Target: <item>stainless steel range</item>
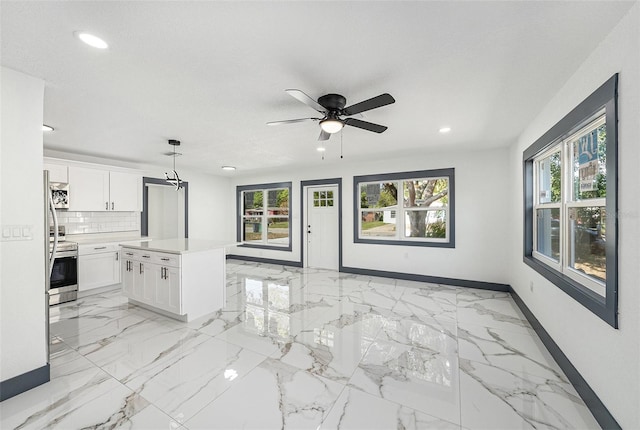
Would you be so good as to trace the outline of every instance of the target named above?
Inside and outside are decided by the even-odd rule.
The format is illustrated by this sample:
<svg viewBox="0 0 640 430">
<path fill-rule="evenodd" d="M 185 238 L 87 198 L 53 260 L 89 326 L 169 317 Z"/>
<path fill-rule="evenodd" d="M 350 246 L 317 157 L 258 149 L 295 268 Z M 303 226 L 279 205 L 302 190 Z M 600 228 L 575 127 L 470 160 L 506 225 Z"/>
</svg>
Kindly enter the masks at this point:
<svg viewBox="0 0 640 430">
<path fill-rule="evenodd" d="M 65 241 L 65 227 L 60 225 L 57 229 L 57 236 L 55 227 L 50 227 L 50 243 L 49 248 L 50 258 L 53 253 L 53 261 L 51 270 L 49 292 L 49 306 L 76 300 L 78 288 L 77 277 L 77 266 L 78 248 L 77 243 Z"/>
</svg>

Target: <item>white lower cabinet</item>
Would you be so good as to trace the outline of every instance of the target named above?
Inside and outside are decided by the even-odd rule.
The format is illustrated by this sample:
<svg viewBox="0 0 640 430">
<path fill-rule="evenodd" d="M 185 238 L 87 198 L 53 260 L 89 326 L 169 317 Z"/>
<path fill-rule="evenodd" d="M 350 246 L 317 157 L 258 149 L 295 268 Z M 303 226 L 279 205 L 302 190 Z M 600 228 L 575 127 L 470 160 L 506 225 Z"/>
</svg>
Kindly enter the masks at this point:
<svg viewBox="0 0 640 430">
<path fill-rule="evenodd" d="M 120 265 L 119 246 L 110 244 L 96 244 L 92 245 L 80 245 L 78 252 L 78 288 L 80 292 L 96 288 L 117 284 L 121 282 L 120 269 Z"/>
<path fill-rule="evenodd" d="M 155 299 L 157 307 L 176 314 L 181 314 L 181 310 L 180 277 L 180 272 L 179 268 L 160 266 L 159 278 L 157 277 L 156 287 L 155 291 L 156 295 Z"/>
<path fill-rule="evenodd" d="M 166 254 L 155 252 L 144 252 L 126 249 L 123 252 L 122 270 L 123 274 L 122 291 L 125 296 L 141 303 L 178 315 L 183 315 L 181 299 L 181 281 L 180 258 L 175 255 L 163 256 Z M 168 265 L 173 263 L 174 267 Z"/>
</svg>

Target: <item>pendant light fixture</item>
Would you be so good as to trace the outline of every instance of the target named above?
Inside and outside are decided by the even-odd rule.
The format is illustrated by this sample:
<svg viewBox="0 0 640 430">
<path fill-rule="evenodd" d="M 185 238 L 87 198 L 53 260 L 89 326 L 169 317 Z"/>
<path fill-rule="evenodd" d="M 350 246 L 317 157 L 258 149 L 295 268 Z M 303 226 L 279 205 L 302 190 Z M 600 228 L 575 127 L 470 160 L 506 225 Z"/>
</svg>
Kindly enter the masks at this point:
<svg viewBox="0 0 640 430">
<path fill-rule="evenodd" d="M 175 169 L 175 162 L 176 156 L 182 154 L 176 153 L 176 146 L 180 146 L 180 141 L 171 139 L 167 142 L 173 146 L 173 153 L 169 153 L 165 154 L 173 156 L 173 168 L 172 172 L 174 177 L 170 177 L 166 171 L 165 174 L 165 180 L 169 183 L 175 186 L 176 191 L 182 188 L 182 181 L 179 176 Z"/>
</svg>

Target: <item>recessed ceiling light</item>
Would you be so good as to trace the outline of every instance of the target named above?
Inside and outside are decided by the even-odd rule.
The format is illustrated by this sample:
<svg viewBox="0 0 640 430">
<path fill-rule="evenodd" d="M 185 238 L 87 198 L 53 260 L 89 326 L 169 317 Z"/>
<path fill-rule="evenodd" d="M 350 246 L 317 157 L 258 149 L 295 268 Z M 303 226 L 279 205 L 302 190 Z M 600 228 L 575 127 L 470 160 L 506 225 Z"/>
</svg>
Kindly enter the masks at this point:
<svg viewBox="0 0 640 430">
<path fill-rule="evenodd" d="M 232 171 L 236 171 L 236 167 L 232 166 L 225 165 L 227 166 L 221 166 L 222 170 Z"/>
<path fill-rule="evenodd" d="M 47 132 L 55 130 L 54 129 L 54 128 L 50 126 L 43 124 L 42 127 L 42 131 L 47 131 Z"/>
<path fill-rule="evenodd" d="M 451 127 L 443 127 L 439 129 L 439 132 L 443 134 L 448 133 L 451 131 Z"/>
<path fill-rule="evenodd" d="M 89 33 L 81 31 L 77 31 L 73 33 L 75 36 L 85 43 L 93 47 L 100 49 L 107 49 L 108 45 L 105 41 L 98 37 Z"/>
</svg>

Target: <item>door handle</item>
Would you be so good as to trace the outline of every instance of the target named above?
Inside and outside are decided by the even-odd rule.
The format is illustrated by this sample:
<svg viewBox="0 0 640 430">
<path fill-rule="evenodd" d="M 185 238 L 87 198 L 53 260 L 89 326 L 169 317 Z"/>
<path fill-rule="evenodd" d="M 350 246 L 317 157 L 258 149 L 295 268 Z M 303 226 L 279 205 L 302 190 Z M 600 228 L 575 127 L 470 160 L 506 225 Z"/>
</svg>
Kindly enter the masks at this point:
<svg viewBox="0 0 640 430">
<path fill-rule="evenodd" d="M 139 273 L 142 274 L 143 272 L 143 263 L 139 263 Z"/>
<path fill-rule="evenodd" d="M 112 202 L 111 205 L 112 206 L 111 209 L 114 210 L 114 202 Z"/>
<path fill-rule="evenodd" d="M 116 252 L 115 257 L 115 261 L 119 261 L 119 254 L 120 253 Z"/>
<path fill-rule="evenodd" d="M 311 231 L 311 227 L 309 224 L 308 227 L 307 233 L 309 233 L 310 235 Z"/>
<path fill-rule="evenodd" d="M 108 202 L 105 202 L 105 210 L 106 210 L 110 209 L 108 207 Z"/>
</svg>

